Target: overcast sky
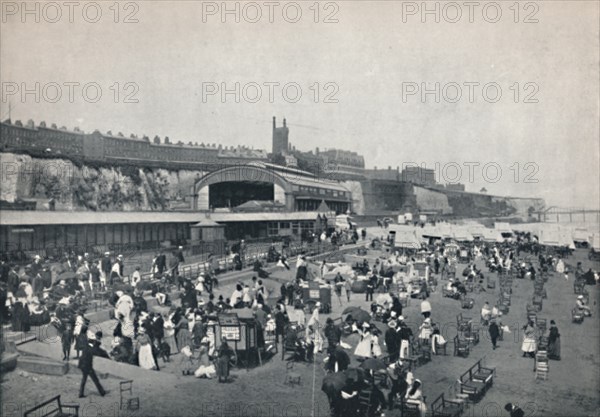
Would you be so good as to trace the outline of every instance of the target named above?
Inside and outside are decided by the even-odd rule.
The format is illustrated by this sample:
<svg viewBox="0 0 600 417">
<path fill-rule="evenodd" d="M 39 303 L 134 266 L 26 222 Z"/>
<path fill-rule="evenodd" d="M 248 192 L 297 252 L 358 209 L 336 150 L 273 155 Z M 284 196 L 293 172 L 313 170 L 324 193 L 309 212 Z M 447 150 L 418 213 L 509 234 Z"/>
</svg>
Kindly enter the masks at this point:
<svg viewBox="0 0 600 417">
<path fill-rule="evenodd" d="M 261 1 L 245 7 L 240 3 L 240 22 L 236 24 L 234 15 L 221 16 L 221 2 L 157 1 L 121 4 L 117 18 L 112 2 L 98 2 L 100 14 L 97 24 L 84 20 L 82 2 L 74 10 L 72 24 L 69 20 L 69 9 L 60 2 L 62 17 L 52 7 L 40 8 L 39 24 L 33 15 L 22 15 L 21 2 L 2 2 L 0 65 L 3 94 L 0 112 L 5 120 L 10 99 L 12 119 L 44 121 L 83 129 L 166 136 L 176 140 L 271 148 L 271 116 L 287 117 L 291 142 L 301 150 L 337 147 L 363 153 L 368 167 L 401 166 L 407 162 L 447 168 L 441 182 L 457 178 L 456 163 L 463 168 L 459 179 L 473 192 L 485 186 L 493 194 L 543 197 L 550 205 L 599 207 L 599 164 L 599 3 L 595 1 L 540 1 L 520 4 L 518 18 L 512 2 L 498 2 L 502 15 L 495 24 L 496 9 L 482 1 L 475 9 L 470 23 L 469 8 L 459 1 L 461 19 L 453 24 L 457 9 L 441 1 L 439 24 L 433 15 L 422 16 L 420 3 L 386 1 L 352 2 L 297 2 L 303 14 L 295 24 L 296 6 L 278 1 L 270 23 L 269 6 Z M 73 103 L 69 102 L 67 83 L 93 83 L 99 86 L 103 95 L 93 104 L 94 88 L 87 89 L 88 99 L 84 99 L 81 87 L 75 86 Z M 440 86 L 440 102 L 436 104 L 434 95 L 402 95 L 421 83 Z M 239 104 L 233 94 L 203 96 L 203 90 L 224 84 L 231 90 L 240 82 Z M 39 104 L 31 95 L 10 94 L 15 85 L 35 89 L 35 82 L 40 82 Z M 491 84 L 484 97 L 482 85 L 497 82 L 503 95 L 493 104 L 496 91 Z M 97 10 L 87 5 L 85 19 L 94 21 Z M 471 183 L 466 163 L 478 163 Z M 294 82 L 302 88 L 302 95 L 295 104 Z M 281 83 L 273 86 L 273 103 L 269 102 L 269 87 L 264 83 Z M 62 86 L 59 100 L 52 82 Z M 256 100 L 256 85 L 261 86 L 262 96 Z M 467 83 L 474 83 L 472 102 Z M 121 91 L 115 104 L 115 82 Z M 127 93 L 138 103 L 125 103 Z M 263 18 L 252 23 L 258 9 Z M 487 180 L 481 170 L 488 163 Z M 281 89 L 290 82 L 286 97 Z M 457 84 L 463 95 L 456 100 Z M 138 23 L 123 23 L 127 16 Z M 538 23 L 523 23 L 527 16 Z M 503 174 L 494 182 L 499 166 Z"/>
</svg>

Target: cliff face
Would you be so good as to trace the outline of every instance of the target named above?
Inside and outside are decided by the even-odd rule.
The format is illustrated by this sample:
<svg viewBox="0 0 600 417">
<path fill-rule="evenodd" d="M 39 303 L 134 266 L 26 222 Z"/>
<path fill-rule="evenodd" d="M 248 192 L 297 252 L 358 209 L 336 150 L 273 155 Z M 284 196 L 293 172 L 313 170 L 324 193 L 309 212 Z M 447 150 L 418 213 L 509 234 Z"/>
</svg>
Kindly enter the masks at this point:
<svg viewBox="0 0 600 417">
<path fill-rule="evenodd" d="M 128 211 L 151 210 L 167 210 L 173 207 L 189 207 L 191 198 L 189 194 L 195 179 L 205 174 L 201 171 L 152 169 L 143 169 L 131 166 L 121 166 L 109 167 L 86 165 L 77 165 L 67 159 L 41 159 L 9 153 L 0 153 L 0 160 L 2 168 L 2 176 L 1 199 L 10 202 L 20 199 L 37 199 L 46 200 L 54 198 L 59 209 L 102 211 L 119 210 Z"/>
</svg>

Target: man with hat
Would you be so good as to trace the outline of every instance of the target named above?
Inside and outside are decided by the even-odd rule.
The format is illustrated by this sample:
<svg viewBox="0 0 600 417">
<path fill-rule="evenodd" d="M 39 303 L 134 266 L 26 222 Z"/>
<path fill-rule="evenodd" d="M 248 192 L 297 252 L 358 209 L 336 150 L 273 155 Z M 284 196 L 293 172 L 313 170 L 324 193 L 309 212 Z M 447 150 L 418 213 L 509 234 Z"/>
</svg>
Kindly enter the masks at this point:
<svg viewBox="0 0 600 417">
<path fill-rule="evenodd" d="M 106 289 L 108 278 L 110 276 L 112 268 L 112 263 L 110 257 L 110 252 L 105 252 L 103 257 L 100 261 L 100 282 L 103 289 Z"/>
<path fill-rule="evenodd" d="M 400 340 L 399 335 L 396 329 L 397 327 L 397 322 L 393 319 L 388 322 L 388 328 L 386 331 L 384 338 L 385 343 L 391 361 L 395 361 L 398 359 L 400 348 Z"/>
<path fill-rule="evenodd" d="M 78 366 L 82 373 L 82 378 L 79 391 L 79 398 L 85 398 L 84 392 L 85 386 L 88 376 L 92 379 L 101 396 L 105 396 L 106 392 L 102 386 L 93 368 L 93 360 L 95 348 L 95 334 L 92 332 L 88 332 L 87 342 L 84 347 L 79 361 Z"/>
</svg>

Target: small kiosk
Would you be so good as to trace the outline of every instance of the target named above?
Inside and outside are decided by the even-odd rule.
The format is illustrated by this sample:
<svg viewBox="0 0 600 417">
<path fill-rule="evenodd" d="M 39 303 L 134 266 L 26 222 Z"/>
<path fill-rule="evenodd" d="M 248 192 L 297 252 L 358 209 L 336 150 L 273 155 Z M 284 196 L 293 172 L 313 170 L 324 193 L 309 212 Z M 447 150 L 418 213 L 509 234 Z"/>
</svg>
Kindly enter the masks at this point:
<svg viewBox="0 0 600 417">
<path fill-rule="evenodd" d="M 325 284 L 320 284 L 314 281 L 307 283 L 305 282 L 301 283 L 302 297 L 303 304 L 308 306 L 312 309 L 317 302 L 321 302 L 321 307 L 320 312 L 329 313 L 331 309 L 331 289 L 329 285 Z"/>
<path fill-rule="evenodd" d="M 214 345 L 216 350 L 220 347 L 222 339 L 225 338 L 230 346 L 235 352 L 235 356 L 232 360 L 233 364 L 237 363 L 239 359 L 245 362 L 247 367 L 249 367 L 251 358 L 255 353 L 258 358 L 258 362 L 261 362 L 257 337 L 257 324 L 250 309 L 241 309 L 231 313 L 222 313 L 217 316 L 217 320 L 209 322 L 207 328 L 207 335 Z"/>
</svg>

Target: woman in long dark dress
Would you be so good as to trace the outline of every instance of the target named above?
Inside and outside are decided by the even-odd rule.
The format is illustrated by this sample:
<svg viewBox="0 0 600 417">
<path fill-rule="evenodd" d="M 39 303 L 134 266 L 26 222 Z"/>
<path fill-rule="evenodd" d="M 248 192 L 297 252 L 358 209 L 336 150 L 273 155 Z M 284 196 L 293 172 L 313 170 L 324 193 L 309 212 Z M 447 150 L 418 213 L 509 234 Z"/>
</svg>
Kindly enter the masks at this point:
<svg viewBox="0 0 600 417">
<path fill-rule="evenodd" d="M 30 331 L 29 316 L 29 312 L 28 308 L 27 303 L 19 299 L 13 306 L 12 317 L 12 331 L 21 331 L 26 332 Z"/>
<path fill-rule="evenodd" d="M 548 359 L 561 360 L 561 351 L 560 353 L 561 348 L 560 343 L 560 334 L 557 328 L 554 320 L 551 320 L 550 324 L 551 324 L 549 331 L 548 346 Z"/>
<path fill-rule="evenodd" d="M 219 383 L 223 382 L 227 382 L 229 374 L 229 364 L 231 357 L 233 353 L 231 349 L 227 343 L 227 341 L 224 337 L 218 350 L 217 367 L 217 374 Z"/>
</svg>

